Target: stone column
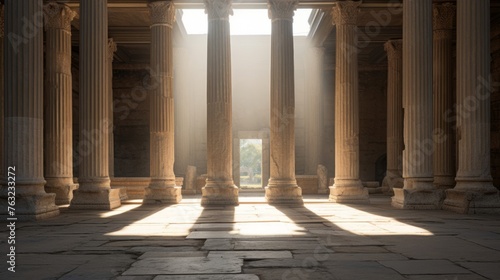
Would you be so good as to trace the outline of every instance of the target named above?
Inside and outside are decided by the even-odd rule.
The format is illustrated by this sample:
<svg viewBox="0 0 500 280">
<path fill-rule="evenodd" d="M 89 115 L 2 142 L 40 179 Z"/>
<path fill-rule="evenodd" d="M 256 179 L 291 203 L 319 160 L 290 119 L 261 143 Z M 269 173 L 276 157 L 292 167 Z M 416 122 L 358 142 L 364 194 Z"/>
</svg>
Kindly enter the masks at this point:
<svg viewBox="0 0 500 280">
<path fill-rule="evenodd" d="M 360 1 L 338 1 L 332 11 L 333 20 L 336 27 L 336 59 L 335 82 L 335 178 L 333 186 L 330 187 L 330 201 L 342 203 L 369 203 L 368 190 L 364 188 L 359 178 L 359 104 L 358 81 L 357 18 L 358 19 Z"/>
<path fill-rule="evenodd" d="M 47 182 L 45 186 L 46 193 L 56 193 L 56 205 L 69 204 L 73 197 L 73 190 L 77 189 L 73 181 L 73 163 L 72 96 L 71 49 L 71 22 L 76 14 L 67 5 L 51 2 L 44 7 L 46 40 L 45 103 L 45 121 L 44 125 L 45 131 L 44 154 L 45 178 Z"/>
<path fill-rule="evenodd" d="M 402 40 L 390 40 L 385 43 L 385 49 L 387 53 L 388 65 L 387 108 L 387 164 L 386 175 L 382 183 L 382 189 L 384 193 L 392 193 L 394 188 L 403 188 L 402 169 L 403 133 L 403 115 L 402 92 Z"/>
<path fill-rule="evenodd" d="M 497 189 L 493 186 L 490 168 L 490 109 L 491 87 L 490 64 L 490 0 L 462 0 L 457 2 L 457 128 L 458 148 L 458 168 L 455 187 L 446 191 L 446 198 L 443 208 L 449 210 L 462 213 L 500 213 L 500 198 Z"/>
<path fill-rule="evenodd" d="M 238 205 L 238 189 L 234 184 L 232 176 L 232 120 L 231 61 L 229 15 L 232 15 L 231 0 L 204 0 L 205 6 L 208 15 L 207 56 L 207 145 L 207 176 L 206 184 L 202 189 L 202 205 Z"/>
<path fill-rule="evenodd" d="M 269 184 L 265 188 L 265 197 L 269 204 L 303 204 L 302 197 L 302 190 L 297 184 L 295 177 L 295 136 L 294 132 L 295 122 L 295 105 L 294 72 L 293 25 L 293 17 L 298 1 L 294 0 L 269 0 L 269 15 L 272 21 L 271 46 L 271 112 L 270 155 L 271 159 Z"/>
<path fill-rule="evenodd" d="M 55 194 L 47 194 L 44 189 L 45 181 L 43 175 L 43 28 L 43 5 L 42 0 L 27 0 L 23 1 L 5 1 L 5 34 L 15 34 L 18 40 L 4 44 L 6 61 L 5 78 L 5 143 L 6 159 L 4 168 L 15 166 L 15 216 L 19 219 L 41 219 L 59 215 L 59 210 L 55 203 Z M 0 190 L 0 213 L 6 213 L 8 204 L 8 187 L 13 184 L 7 184 Z M 32 23 L 28 31 L 26 28 L 27 21 Z"/>
<path fill-rule="evenodd" d="M 110 122 L 109 143 L 109 175 L 112 179 L 114 176 L 114 124 L 113 115 L 114 109 L 113 100 L 114 102 L 113 95 L 113 62 L 114 54 L 117 50 L 117 46 L 113 39 L 109 37 L 108 42 L 108 54 L 107 58 L 108 68 L 108 85 L 109 99 L 110 97 L 109 104 L 109 118 Z"/>
<path fill-rule="evenodd" d="M 393 189 L 395 195 L 392 199 L 392 204 L 395 208 L 410 209 L 439 209 L 443 193 L 435 190 L 433 183 L 433 161 L 434 143 L 433 139 L 432 76 L 432 0 L 404 0 L 403 5 L 403 90 L 404 124 L 404 139 L 405 149 L 403 153 L 403 167 L 404 189 Z"/>
<path fill-rule="evenodd" d="M 435 141 L 434 146 L 435 150 L 434 155 L 434 185 L 439 189 L 443 189 L 452 188 L 455 184 L 454 178 L 456 173 L 455 160 L 455 148 L 454 123 L 450 118 L 450 112 L 453 112 L 454 100 L 455 102 L 453 87 L 454 68 L 453 57 L 453 41 L 456 7 L 453 3 L 447 3 L 443 4 L 435 4 L 433 8 L 434 21 L 433 30 L 433 73 L 434 131 Z"/>
<path fill-rule="evenodd" d="M 151 183 L 146 189 L 143 203 L 162 203 L 171 204 L 180 202 L 182 197 L 181 192 L 181 187 L 177 187 L 175 183 L 174 164 L 174 111 L 173 86 L 173 57 L 172 30 L 175 19 L 175 14 L 176 10 L 172 1 L 158 1 L 149 3 L 150 15 L 152 24 L 151 29 L 152 38 L 151 45 L 151 79 L 155 82 L 150 97 L 150 169 Z"/>
<path fill-rule="evenodd" d="M 80 103 L 80 141 L 78 146 L 81 163 L 79 167 L 79 189 L 74 191 L 74 197 L 69 208 L 80 209 L 100 209 L 109 210 L 120 206 L 119 189 L 110 189 L 109 166 L 109 131 L 111 127 L 109 108 L 108 75 L 108 39 L 107 0 L 80 1 L 80 91 L 79 95 Z"/>
</svg>

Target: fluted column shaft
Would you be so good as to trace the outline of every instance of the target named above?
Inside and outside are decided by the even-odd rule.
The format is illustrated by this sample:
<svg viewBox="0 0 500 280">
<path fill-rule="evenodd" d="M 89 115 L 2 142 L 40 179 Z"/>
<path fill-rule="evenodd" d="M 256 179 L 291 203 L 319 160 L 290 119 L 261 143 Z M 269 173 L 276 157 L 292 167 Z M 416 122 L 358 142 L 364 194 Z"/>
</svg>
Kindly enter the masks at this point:
<svg viewBox="0 0 500 280">
<path fill-rule="evenodd" d="M 455 160 L 455 150 L 454 123 L 450 118 L 449 113 L 453 111 L 454 102 L 453 79 L 455 69 L 453 65 L 453 38 L 456 9 L 455 5 L 451 3 L 447 3 L 440 5 L 434 5 L 433 10 L 434 19 L 433 32 L 433 80 L 434 124 L 434 134 L 435 138 L 434 145 L 434 185 L 438 188 L 452 188 L 455 183 L 454 177 L 456 173 Z"/>
<path fill-rule="evenodd" d="M 111 178 L 114 177 L 114 126 L 113 113 L 114 109 L 113 100 L 114 102 L 113 95 L 113 62 L 114 54 L 117 50 L 117 46 L 113 39 L 109 37 L 108 42 L 108 54 L 107 58 L 108 70 L 108 82 L 109 104 L 109 119 L 110 123 L 109 128 L 110 128 L 109 135 L 109 175 Z"/>
<path fill-rule="evenodd" d="M 366 189 L 364 189 L 359 178 L 359 104 L 358 77 L 357 22 L 360 2 L 350 1 L 337 2 L 332 11 L 333 20 L 336 27 L 336 55 L 335 86 L 335 180 L 334 185 L 331 189 L 330 200 L 335 202 L 358 203 L 368 202 L 368 194 Z"/>
<path fill-rule="evenodd" d="M 42 0 L 25 0 L 21 1 L 5 1 L 5 34 L 16 34 L 18 39 L 5 44 L 5 75 L 5 138 L 6 166 L 15 166 L 15 174 L 16 214 L 17 218 L 38 219 L 58 215 L 59 211 L 55 203 L 55 194 L 46 194 L 44 189 L 45 181 L 43 175 L 43 28 Z M 2 213 L 7 210 L 7 187 L 4 186 L 0 194 L 2 198 L 0 205 Z M 26 30 L 26 19 L 32 22 L 30 30 Z"/>
<path fill-rule="evenodd" d="M 232 15 L 231 0 L 205 0 L 205 6 L 208 17 L 207 54 L 207 165 L 207 178 L 206 185 L 202 190 L 202 205 L 219 204 L 226 204 L 233 205 L 238 204 L 238 190 L 232 179 L 232 113 L 231 58 L 229 15 Z"/>
<path fill-rule="evenodd" d="M 44 6 L 45 18 L 46 42 L 45 101 L 45 120 L 44 127 L 45 133 L 44 144 L 45 164 L 46 192 L 56 193 L 56 204 L 68 204 L 74 196 L 72 192 L 76 187 L 73 181 L 73 146 L 72 139 L 73 135 L 72 124 L 72 85 L 71 62 L 71 22 L 76 13 L 65 5 L 52 2 Z"/>
<path fill-rule="evenodd" d="M 294 54 L 293 37 L 293 17 L 298 1 L 294 0 L 269 0 L 269 15 L 272 21 L 271 46 L 271 100 L 270 155 L 271 159 L 269 184 L 266 188 L 266 198 L 269 203 L 287 203 L 302 204 L 301 189 L 297 185 L 295 177 L 295 136 L 294 132 L 295 122 Z"/>
<path fill-rule="evenodd" d="M 153 203 L 157 202 L 168 203 L 176 203 L 180 201 L 181 197 L 180 188 L 175 187 L 174 160 L 174 110 L 173 87 L 173 57 L 172 30 L 175 19 L 175 8 L 173 2 L 169 1 L 157 1 L 149 4 L 152 25 L 151 26 L 152 39 L 151 46 L 151 78 L 156 83 L 151 92 L 150 103 L 150 168 L 151 184 L 146 190 L 144 203 Z"/>
<path fill-rule="evenodd" d="M 109 167 L 109 132 L 111 127 L 110 116 L 110 101 L 108 89 L 108 35 L 107 0 L 80 1 L 80 96 L 80 121 L 79 154 L 81 158 L 79 169 L 79 189 L 74 193 L 74 197 L 70 206 L 74 208 L 111 209 L 120 206 L 118 190 L 110 190 Z"/>
<path fill-rule="evenodd" d="M 391 192 L 393 188 L 403 188 L 402 174 L 401 170 L 402 166 L 403 136 L 403 115 L 402 92 L 402 47 L 403 43 L 402 40 L 391 40 L 385 43 L 385 50 L 387 51 L 388 65 L 387 105 L 387 167 L 386 174 L 382 186 L 385 192 Z"/>
</svg>

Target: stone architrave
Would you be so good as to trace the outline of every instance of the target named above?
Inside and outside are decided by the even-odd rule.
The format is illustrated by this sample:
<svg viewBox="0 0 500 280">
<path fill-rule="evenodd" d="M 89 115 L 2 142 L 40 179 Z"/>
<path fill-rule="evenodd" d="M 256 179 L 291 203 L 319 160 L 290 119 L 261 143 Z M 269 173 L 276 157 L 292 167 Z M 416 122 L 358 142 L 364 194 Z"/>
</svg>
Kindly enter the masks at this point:
<svg viewBox="0 0 500 280">
<path fill-rule="evenodd" d="M 270 170 L 270 178 L 268 184 L 265 188 L 265 196 L 268 204 L 303 204 L 301 188 L 297 184 L 295 176 L 295 136 L 294 132 L 295 122 L 295 104 L 294 71 L 293 26 L 293 16 L 298 0 L 269 0 L 269 16 L 272 21 L 271 44 L 271 114 L 270 155 L 271 159 Z"/>
<path fill-rule="evenodd" d="M 382 191 L 385 193 L 392 193 L 394 188 L 403 188 L 402 167 L 403 137 L 403 115 L 402 92 L 402 40 L 390 40 L 385 43 L 385 49 L 387 53 L 388 63 L 388 76 L 387 99 L 387 164 L 386 175 L 382 183 Z"/>
<path fill-rule="evenodd" d="M 329 193 L 328 182 L 328 172 L 327 168 L 323 165 L 322 166 L 321 164 L 317 166 L 318 186 L 318 193 L 321 194 L 325 194 Z"/>
<path fill-rule="evenodd" d="M 68 6 L 54 2 L 49 2 L 44 8 L 46 39 L 46 46 L 45 94 L 44 153 L 45 178 L 47 182 L 45 186 L 46 192 L 56 194 L 55 204 L 69 204 L 73 197 L 73 191 L 77 186 L 73 181 L 73 156 L 72 87 L 71 58 L 71 22 L 76 15 Z"/>
<path fill-rule="evenodd" d="M 15 182 L 8 178 L 6 183 L 0 188 L 0 213 L 9 215 L 8 208 L 13 206 L 17 220 L 35 220 L 53 217 L 59 215 L 59 209 L 55 204 L 55 194 L 45 192 L 44 187 L 46 182 L 43 175 L 43 34 L 43 16 L 43 5 L 42 0 L 26 0 L 22 1 L 5 1 L 5 34 L 17 34 L 23 41 L 19 44 L 4 44 L 5 57 L 4 70 L 5 77 L 4 116 L 5 144 L 4 168 L 12 173 L 9 174 L 4 170 L 6 177 L 15 177 Z M 30 27 L 29 38 L 21 37 L 26 35 L 26 19 L 38 19 L 38 22 Z M 13 191 L 15 192 L 15 206 L 9 203 Z M 8 188 L 14 186 L 14 190 Z"/>
<path fill-rule="evenodd" d="M 205 0 L 205 9 L 208 16 L 207 58 L 207 177 L 206 184 L 202 189 L 202 198 L 201 202 L 202 206 L 217 205 L 238 205 L 238 195 L 239 189 L 234 185 L 232 173 L 232 100 L 230 32 L 229 15 L 232 15 L 231 0 Z"/>
<path fill-rule="evenodd" d="M 146 189 L 143 203 L 147 204 L 156 203 L 173 204 L 178 203 L 182 200 L 181 187 L 176 185 L 175 181 L 174 166 L 174 112 L 173 79 L 173 49 L 172 32 L 176 11 L 172 1 L 157 1 L 149 3 L 152 26 L 151 27 L 152 38 L 151 47 L 151 75 L 153 80 L 157 81 L 156 87 L 152 88 L 150 100 L 150 169 L 151 183 Z"/>
<path fill-rule="evenodd" d="M 433 158 L 434 146 L 433 131 L 432 60 L 432 0 L 404 0 L 403 5 L 403 92 L 404 126 L 403 176 L 404 182 L 403 189 L 393 189 L 394 193 L 392 200 L 393 207 L 401 209 L 440 209 L 444 194 L 433 186 Z"/>
<path fill-rule="evenodd" d="M 490 111 L 491 95 L 490 56 L 490 1 L 462 0 L 457 2 L 457 108 L 461 109 L 457 113 L 458 163 L 458 168 L 455 188 L 447 190 L 443 208 L 452 211 L 471 214 L 480 213 L 500 213 L 500 196 L 492 181 L 490 162 Z"/>
<path fill-rule="evenodd" d="M 359 176 L 359 103 L 357 29 L 360 1 L 338 1 L 332 11 L 333 20 L 336 27 L 336 49 L 335 92 L 335 177 L 333 186 L 330 187 L 330 201 L 341 203 L 369 203 L 368 190 L 362 186 Z"/>
<path fill-rule="evenodd" d="M 80 1 L 80 4 L 80 106 L 80 134 L 78 147 L 81 160 L 79 167 L 78 189 L 74 191 L 74 196 L 69 208 L 76 209 L 96 209 L 109 210 L 121 206 L 119 189 L 111 189 L 109 174 L 109 133 L 111 126 L 109 110 L 110 106 L 108 74 L 108 21 L 107 0 Z"/>
<path fill-rule="evenodd" d="M 455 69 L 453 64 L 453 43 L 456 6 L 452 3 L 445 3 L 443 4 L 435 4 L 433 8 L 434 21 L 433 30 L 433 74 L 434 130 L 435 141 L 434 146 L 434 185 L 439 189 L 453 188 L 455 184 L 456 167 L 455 165 L 456 145 L 454 129 L 455 123 L 449 119 L 448 113 L 453 111 L 453 107 L 455 104 L 455 98 L 453 86 L 453 81 Z"/>
</svg>

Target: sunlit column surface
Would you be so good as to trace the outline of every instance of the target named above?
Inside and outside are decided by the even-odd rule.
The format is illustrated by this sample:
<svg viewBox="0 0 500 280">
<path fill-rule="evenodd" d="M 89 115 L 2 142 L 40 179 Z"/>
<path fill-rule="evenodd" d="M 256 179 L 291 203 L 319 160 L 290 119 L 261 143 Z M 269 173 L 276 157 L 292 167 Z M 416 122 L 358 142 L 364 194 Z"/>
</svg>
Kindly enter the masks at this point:
<svg viewBox="0 0 500 280">
<path fill-rule="evenodd" d="M 73 181 L 73 166 L 72 91 L 71 54 L 71 22 L 76 14 L 67 5 L 51 2 L 44 7 L 46 38 L 46 66 L 44 87 L 45 91 L 45 115 L 44 130 L 45 134 L 44 151 L 45 178 L 47 182 L 44 189 L 49 193 L 56 193 L 56 204 L 69 204 L 73 196 L 73 190 L 77 188 Z"/>
<path fill-rule="evenodd" d="M 109 143 L 109 175 L 111 178 L 114 177 L 114 131 L 113 108 L 113 66 L 113 62 L 114 54 L 117 50 L 117 45 L 112 38 L 108 38 L 108 54 L 107 58 L 108 68 L 108 91 L 110 100 L 109 101 L 109 118 L 110 122 Z"/>
<path fill-rule="evenodd" d="M 383 192 L 392 193 L 393 188 L 403 188 L 402 169 L 403 133 L 403 115 L 402 92 L 402 40 L 390 40 L 385 43 L 385 49 L 387 53 L 388 63 L 387 108 L 387 164 L 386 175 L 382 183 Z"/>
<path fill-rule="evenodd" d="M 490 105 L 491 91 L 490 62 L 490 0 L 479 1 L 475 0 L 462 0 L 457 2 L 457 127 L 458 149 L 458 168 L 455 187 L 446 191 L 446 198 L 443 208 L 452 211 L 464 213 L 500 213 L 500 199 L 497 189 L 493 186 L 490 168 Z"/>
<path fill-rule="evenodd" d="M 270 179 L 265 191 L 266 200 L 271 204 L 303 204 L 302 197 L 302 190 L 297 184 L 295 177 L 295 136 L 294 132 L 295 120 L 294 56 L 293 47 L 293 16 L 298 0 L 269 0 L 269 15 L 272 21 L 271 46 L 271 106 L 270 161 Z"/>
<path fill-rule="evenodd" d="M 238 189 L 234 184 L 232 174 L 232 112 L 231 57 L 230 38 L 229 15 L 232 15 L 231 0 L 204 0 L 205 8 L 208 15 L 207 56 L 207 168 L 207 176 L 206 184 L 202 189 L 202 205 L 238 205 Z"/>
<path fill-rule="evenodd" d="M 435 190 L 433 183 L 433 164 L 434 142 L 433 136 L 432 77 L 432 0 L 404 0 L 403 5 L 403 85 L 404 133 L 403 169 L 404 189 L 393 189 L 394 193 L 392 204 L 395 208 L 410 209 L 438 209 L 443 198 L 443 192 Z"/>
<path fill-rule="evenodd" d="M 172 1 L 157 1 L 149 4 L 151 21 L 151 32 L 152 36 L 151 47 L 151 78 L 154 82 L 150 98 L 150 170 L 151 182 L 145 191 L 144 203 L 164 203 L 168 204 L 177 203 L 181 200 L 181 187 L 177 187 L 175 183 L 174 164 L 174 110 L 173 87 L 173 57 L 172 30 L 175 19 L 176 10 Z"/>
<path fill-rule="evenodd" d="M 79 168 L 79 189 L 74 191 L 74 197 L 69 207 L 76 209 L 112 209 L 120 206 L 119 189 L 110 189 L 109 166 L 109 131 L 111 127 L 109 107 L 108 74 L 108 37 L 107 0 L 80 1 L 80 92 L 79 96 L 80 102 L 80 119 L 79 154 L 81 158 Z"/>
<path fill-rule="evenodd" d="M 22 1 L 5 1 L 5 34 L 16 35 L 19 40 L 5 44 L 5 120 L 5 153 L 6 159 L 4 168 L 11 166 L 15 167 L 14 174 L 4 174 L 15 177 L 15 216 L 19 219 L 41 219 L 55 216 L 59 214 L 59 210 L 55 203 L 55 194 L 47 194 L 44 189 L 45 181 L 43 175 L 43 27 L 43 6 L 41 0 L 26 0 Z M 5 214 L 8 206 L 13 206 L 8 204 L 8 183 L 1 187 L 0 198 L 0 213 Z M 26 20 L 36 21 L 28 32 L 26 28 Z"/>
<path fill-rule="evenodd" d="M 342 203 L 368 203 L 368 190 L 363 187 L 359 177 L 359 107 L 358 74 L 357 24 L 358 18 L 360 1 L 338 1 L 332 11 L 333 20 L 336 28 L 336 49 L 335 92 L 335 178 L 334 185 L 330 187 L 330 201 Z"/>
</svg>

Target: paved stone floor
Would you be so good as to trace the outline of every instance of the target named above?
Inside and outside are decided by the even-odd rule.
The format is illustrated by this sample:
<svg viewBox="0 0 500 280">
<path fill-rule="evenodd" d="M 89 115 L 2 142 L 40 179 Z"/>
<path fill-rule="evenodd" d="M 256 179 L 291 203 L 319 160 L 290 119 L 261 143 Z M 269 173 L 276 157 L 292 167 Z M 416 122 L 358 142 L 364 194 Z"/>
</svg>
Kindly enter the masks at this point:
<svg viewBox="0 0 500 280">
<path fill-rule="evenodd" d="M 500 216 L 476 215 L 461 215 L 444 211 L 420 211 L 398 210 L 391 208 L 389 197 L 372 196 L 370 205 L 342 205 L 327 202 L 326 197 L 306 196 L 304 207 L 275 207 L 267 205 L 262 197 L 241 197 L 239 207 L 200 207 L 200 197 L 186 195 L 181 204 L 172 206 L 142 205 L 140 200 L 127 201 L 123 206 L 112 211 L 92 211 L 72 210 L 62 207 L 60 216 L 39 222 L 18 222 L 16 232 L 16 273 L 8 272 L 6 267 L 7 229 L 2 226 L 1 253 L 3 257 L 0 279 L 151 279 L 160 280 L 177 279 L 181 280 L 196 279 L 216 280 L 295 279 L 414 279 L 418 280 L 435 279 L 461 280 L 478 279 L 500 279 Z"/>
</svg>

